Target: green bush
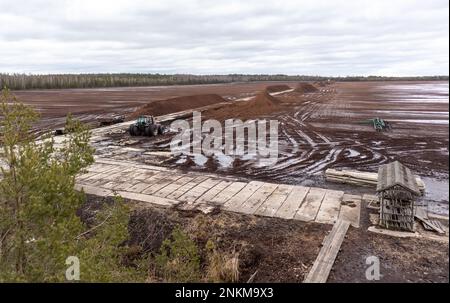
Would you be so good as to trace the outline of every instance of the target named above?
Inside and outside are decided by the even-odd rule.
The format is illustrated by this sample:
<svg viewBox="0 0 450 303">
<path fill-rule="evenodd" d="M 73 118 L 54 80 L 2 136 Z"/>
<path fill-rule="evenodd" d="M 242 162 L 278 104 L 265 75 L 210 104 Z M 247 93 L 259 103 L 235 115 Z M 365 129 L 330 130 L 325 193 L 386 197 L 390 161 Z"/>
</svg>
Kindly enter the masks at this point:
<svg viewBox="0 0 450 303">
<path fill-rule="evenodd" d="M 197 282 L 201 280 L 200 265 L 200 259 L 198 249 L 194 241 L 190 239 L 188 235 L 178 226 L 172 232 L 171 236 L 162 243 L 159 254 L 155 258 L 155 264 L 160 275 L 167 282 Z"/>
<path fill-rule="evenodd" d="M 50 136 L 35 141 L 31 127 L 38 118 L 37 112 L 19 102 L 5 89 L 2 93 L 0 105 L 0 233 L 0 281 L 18 281 L 41 282 L 65 281 L 66 259 L 70 256 L 77 256 L 80 261 L 80 280 L 85 281 L 126 281 L 145 280 L 146 272 L 137 268 L 126 268 L 120 264 L 120 255 L 126 247 L 119 245 L 126 240 L 129 211 L 119 198 L 112 206 L 105 207 L 97 214 L 96 227 L 88 230 L 75 213 L 85 200 L 85 195 L 74 189 L 76 175 L 93 162 L 93 149 L 89 146 L 90 132 L 85 126 L 69 117 L 66 124 L 71 130 L 62 144 L 58 147 Z"/>
</svg>

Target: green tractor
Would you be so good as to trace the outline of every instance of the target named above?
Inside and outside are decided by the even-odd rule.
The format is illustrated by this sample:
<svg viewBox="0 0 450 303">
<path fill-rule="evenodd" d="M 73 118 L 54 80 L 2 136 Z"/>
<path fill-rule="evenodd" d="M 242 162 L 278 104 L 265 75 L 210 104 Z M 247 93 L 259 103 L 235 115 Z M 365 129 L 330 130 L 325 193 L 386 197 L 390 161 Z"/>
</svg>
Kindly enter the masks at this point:
<svg viewBox="0 0 450 303">
<path fill-rule="evenodd" d="M 164 126 L 161 125 L 156 123 L 154 117 L 152 116 L 139 116 L 135 123 L 130 125 L 129 130 L 130 135 L 133 136 L 154 136 L 161 135 L 163 134 L 165 130 Z"/>
<path fill-rule="evenodd" d="M 378 132 L 388 131 L 392 129 L 391 124 L 387 121 L 377 117 L 372 119 L 360 122 L 363 124 L 367 124 L 372 125 L 374 129 Z"/>
</svg>

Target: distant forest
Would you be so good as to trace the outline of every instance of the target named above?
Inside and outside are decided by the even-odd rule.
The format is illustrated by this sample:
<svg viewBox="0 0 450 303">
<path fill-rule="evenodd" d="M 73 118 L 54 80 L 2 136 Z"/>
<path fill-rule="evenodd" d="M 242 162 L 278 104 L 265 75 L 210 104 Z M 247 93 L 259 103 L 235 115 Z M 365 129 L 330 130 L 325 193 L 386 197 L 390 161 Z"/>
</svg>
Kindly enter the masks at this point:
<svg viewBox="0 0 450 303">
<path fill-rule="evenodd" d="M 175 85 L 208 84 L 240 82 L 269 81 L 322 81 L 326 80 L 341 81 L 431 81 L 436 80 L 449 81 L 449 76 L 408 77 L 353 76 L 341 77 L 332 77 L 310 76 L 299 75 L 295 76 L 281 75 L 248 75 L 240 74 L 218 75 L 200 75 L 178 74 L 171 75 L 159 74 L 139 74 L 131 73 L 109 74 L 52 74 L 44 75 L 12 74 L 0 73 L 0 88 L 6 87 L 13 90 L 34 89 L 51 89 L 84 88 L 121 87 L 144 86 Z"/>
</svg>

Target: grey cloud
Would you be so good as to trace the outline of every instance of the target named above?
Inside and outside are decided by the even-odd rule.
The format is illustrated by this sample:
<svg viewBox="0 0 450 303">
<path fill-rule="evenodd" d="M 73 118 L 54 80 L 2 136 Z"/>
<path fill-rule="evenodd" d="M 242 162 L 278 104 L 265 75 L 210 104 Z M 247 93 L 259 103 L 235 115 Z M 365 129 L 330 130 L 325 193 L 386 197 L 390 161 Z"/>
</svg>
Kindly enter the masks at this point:
<svg viewBox="0 0 450 303">
<path fill-rule="evenodd" d="M 172 73 L 269 73 L 335 75 L 375 74 L 396 75 L 419 75 L 448 74 L 448 53 L 449 49 L 448 30 L 448 0 L 420 1 L 416 0 L 378 1 L 359 0 L 351 1 L 337 0 L 332 2 L 323 0 L 307 1 L 193 1 L 121 1 L 78 0 L 66 1 L 14 1 L 0 0 L 0 22 L 4 25 L 0 35 L 0 72 L 26 72 L 39 73 L 62 72 L 149 72 Z"/>
</svg>

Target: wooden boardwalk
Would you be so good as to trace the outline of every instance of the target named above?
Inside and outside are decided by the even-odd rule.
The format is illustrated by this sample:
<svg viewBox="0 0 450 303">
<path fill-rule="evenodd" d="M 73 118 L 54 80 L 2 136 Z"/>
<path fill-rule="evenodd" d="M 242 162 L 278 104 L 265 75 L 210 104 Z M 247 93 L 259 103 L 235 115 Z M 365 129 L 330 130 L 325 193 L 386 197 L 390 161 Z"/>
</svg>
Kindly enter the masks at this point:
<svg viewBox="0 0 450 303">
<path fill-rule="evenodd" d="M 88 172 L 77 177 L 77 188 L 93 195 L 106 196 L 117 194 L 127 199 L 149 203 L 155 206 L 164 207 L 174 207 L 187 210 L 200 210 L 206 212 L 217 207 L 227 211 L 246 214 L 322 223 L 333 224 L 339 219 L 345 220 L 355 227 L 359 227 L 361 196 L 347 195 L 340 191 L 309 187 L 253 181 L 242 182 L 235 179 L 199 173 L 185 173 L 175 170 L 128 161 L 115 161 L 110 159 L 97 157 L 96 162 L 88 168 Z"/>
</svg>

